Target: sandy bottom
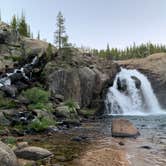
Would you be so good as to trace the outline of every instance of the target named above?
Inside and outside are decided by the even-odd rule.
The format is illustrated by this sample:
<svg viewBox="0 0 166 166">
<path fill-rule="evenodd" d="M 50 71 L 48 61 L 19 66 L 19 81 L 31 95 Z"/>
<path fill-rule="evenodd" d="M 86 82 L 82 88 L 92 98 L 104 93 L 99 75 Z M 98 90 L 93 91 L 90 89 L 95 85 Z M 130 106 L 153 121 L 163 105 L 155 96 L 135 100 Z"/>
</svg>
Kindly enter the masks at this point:
<svg viewBox="0 0 166 166">
<path fill-rule="evenodd" d="M 105 139 L 103 140 L 98 140 L 95 144 L 90 147 L 89 148 L 80 158 L 80 159 L 74 162 L 74 165 L 85 166 L 129 166 L 129 162 L 127 158 L 127 154 L 124 148 L 122 148 L 117 144 L 118 142 L 117 140 L 111 139 L 107 140 Z"/>
</svg>

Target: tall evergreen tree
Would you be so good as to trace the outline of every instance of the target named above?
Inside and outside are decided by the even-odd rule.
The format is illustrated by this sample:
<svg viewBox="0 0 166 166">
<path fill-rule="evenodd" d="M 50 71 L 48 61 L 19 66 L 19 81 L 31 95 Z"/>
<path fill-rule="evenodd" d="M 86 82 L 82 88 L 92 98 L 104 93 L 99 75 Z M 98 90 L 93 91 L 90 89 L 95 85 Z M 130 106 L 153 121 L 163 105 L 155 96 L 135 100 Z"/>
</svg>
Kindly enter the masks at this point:
<svg viewBox="0 0 166 166">
<path fill-rule="evenodd" d="M 1 9 L 0 12 L 0 23 L 2 21 L 1 14 Z"/>
<path fill-rule="evenodd" d="M 57 24 L 56 22 L 57 29 L 54 34 L 55 36 L 54 35 L 55 41 L 55 43 L 60 50 L 65 44 L 66 42 L 67 44 L 67 40 L 68 38 L 66 34 L 64 22 L 65 22 L 65 18 L 63 16 L 61 12 L 59 12 L 57 16 Z"/>
<path fill-rule="evenodd" d="M 40 31 L 38 31 L 37 38 L 37 40 L 40 40 Z"/>
<path fill-rule="evenodd" d="M 21 18 L 20 18 L 18 26 L 18 30 L 20 34 L 21 35 L 27 37 L 29 37 L 28 26 L 26 22 L 26 19 L 24 13 L 22 12 Z"/>
<path fill-rule="evenodd" d="M 10 24 L 13 30 L 17 30 L 17 24 L 18 26 L 17 20 L 15 15 L 13 15 L 12 20 Z"/>
</svg>

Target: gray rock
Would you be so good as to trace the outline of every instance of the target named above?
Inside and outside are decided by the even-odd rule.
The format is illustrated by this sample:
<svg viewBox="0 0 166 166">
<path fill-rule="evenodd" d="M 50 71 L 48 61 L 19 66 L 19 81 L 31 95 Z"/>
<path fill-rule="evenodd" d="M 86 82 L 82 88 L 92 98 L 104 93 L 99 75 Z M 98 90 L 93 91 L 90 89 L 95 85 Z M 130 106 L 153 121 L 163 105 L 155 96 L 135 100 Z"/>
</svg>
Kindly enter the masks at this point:
<svg viewBox="0 0 166 166">
<path fill-rule="evenodd" d="M 35 109 L 31 111 L 36 114 L 38 118 L 42 118 L 45 117 L 45 118 L 53 120 L 53 114 L 50 112 L 46 110 Z"/>
<path fill-rule="evenodd" d="M 14 153 L 8 146 L 1 142 L 0 143 L 0 165 L 3 166 L 18 166 L 17 159 Z"/>
<path fill-rule="evenodd" d="M 136 77 L 135 76 L 131 76 L 131 78 L 135 81 L 135 85 L 137 89 L 140 89 L 141 85 L 141 81 Z"/>
<path fill-rule="evenodd" d="M 95 79 L 96 77 L 96 73 L 91 69 L 87 67 L 83 67 L 85 68 L 80 68 L 79 73 L 80 80 L 81 90 L 81 105 L 82 107 L 86 107 L 90 105 L 91 101 L 93 98 L 93 94 L 94 88 L 96 85 Z"/>
<path fill-rule="evenodd" d="M 29 160 L 35 160 L 35 161 L 37 160 L 46 158 L 52 155 L 53 154 L 49 151 L 45 149 L 37 147 L 32 146 L 28 146 L 30 147 L 26 147 L 21 149 L 17 149 L 16 148 L 15 153 L 17 157 Z"/>
<path fill-rule="evenodd" d="M 129 120 L 121 118 L 114 118 L 116 119 L 112 119 L 112 136 L 115 137 L 135 137 L 139 135 L 139 131 L 138 130 Z"/>
<path fill-rule="evenodd" d="M 63 70 L 59 70 L 52 72 L 54 73 L 49 74 L 48 80 L 49 88 L 52 94 L 55 95 L 59 94 L 60 95 L 64 96 L 64 100 L 70 99 L 71 98 L 78 102 L 79 103 L 81 103 L 80 86 L 80 82 L 78 73 L 77 69 L 61 69 Z"/>
<path fill-rule="evenodd" d="M 68 106 L 60 106 L 58 107 L 57 107 L 55 111 L 55 115 L 58 117 L 62 117 L 67 119 L 76 118 L 78 117 L 76 110 L 75 111 L 71 111 Z"/>
</svg>

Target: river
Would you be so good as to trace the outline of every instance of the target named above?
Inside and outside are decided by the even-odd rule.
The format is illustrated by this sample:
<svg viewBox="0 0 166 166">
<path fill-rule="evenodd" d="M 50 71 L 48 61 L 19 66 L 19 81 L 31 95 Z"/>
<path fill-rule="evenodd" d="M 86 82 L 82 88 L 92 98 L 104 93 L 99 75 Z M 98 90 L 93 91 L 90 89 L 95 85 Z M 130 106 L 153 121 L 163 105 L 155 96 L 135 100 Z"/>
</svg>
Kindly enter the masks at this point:
<svg viewBox="0 0 166 166">
<path fill-rule="evenodd" d="M 32 145 L 43 147 L 48 149 L 54 153 L 54 156 L 50 160 L 46 161 L 42 161 L 38 164 L 48 165 L 52 166 L 56 164 L 56 166 L 76 166 L 80 165 L 85 166 L 125 166 L 165 166 L 166 164 L 166 115 L 152 115 L 150 116 L 125 116 L 122 118 L 126 118 L 132 121 L 139 130 L 140 132 L 140 136 L 136 138 L 115 138 L 111 137 L 111 119 L 119 117 L 119 116 L 111 117 L 113 116 L 108 116 L 98 119 L 84 122 L 80 127 L 72 128 L 71 129 L 58 131 L 53 134 L 47 135 L 40 135 L 24 137 L 23 139 L 27 141 Z"/>
</svg>

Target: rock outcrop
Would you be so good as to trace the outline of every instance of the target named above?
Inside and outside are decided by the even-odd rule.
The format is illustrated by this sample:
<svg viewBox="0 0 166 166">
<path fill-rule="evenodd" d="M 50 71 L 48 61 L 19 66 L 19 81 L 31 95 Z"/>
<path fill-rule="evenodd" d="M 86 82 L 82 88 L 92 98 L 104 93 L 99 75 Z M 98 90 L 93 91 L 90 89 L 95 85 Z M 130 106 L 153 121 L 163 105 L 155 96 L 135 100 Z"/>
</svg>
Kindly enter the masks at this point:
<svg viewBox="0 0 166 166">
<path fill-rule="evenodd" d="M 72 58 L 69 63 L 67 62 L 62 62 L 65 63 L 61 65 L 62 61 L 60 60 L 56 62 L 52 62 L 47 64 L 44 71 L 45 71 L 46 78 L 47 82 L 46 82 L 53 96 L 55 96 L 59 95 L 64 96 L 64 100 L 71 99 L 71 98 L 78 102 L 82 109 L 84 106 L 84 108 L 88 107 L 90 108 L 94 107 L 99 108 L 103 102 L 107 89 L 113 82 L 113 80 L 115 76 L 118 71 L 118 66 L 112 63 L 112 61 L 107 61 L 103 59 L 101 59 L 97 57 L 87 57 L 87 59 L 82 55 L 77 55 L 73 57 Z M 77 56 L 77 60 L 75 59 Z M 89 59 L 89 61 L 86 60 Z"/>
<path fill-rule="evenodd" d="M 160 103 L 163 108 L 166 108 L 166 99 L 165 101 L 166 95 L 166 53 L 158 53 L 149 56 L 145 58 L 139 59 L 133 59 L 121 61 L 117 61 L 117 63 L 121 66 L 131 69 L 136 69 L 138 70 L 147 76 L 151 83 L 154 91 Z"/>
<path fill-rule="evenodd" d="M 22 148 L 20 149 L 16 149 L 15 151 L 15 155 L 16 153 L 17 157 L 29 160 L 35 160 L 35 161 L 37 160 L 46 158 L 52 155 L 53 154 L 49 151 L 45 149 L 37 147 L 29 146 L 27 147 Z"/>
<path fill-rule="evenodd" d="M 5 23 L 0 21 L 0 72 L 5 72 L 5 70 L 8 70 L 14 67 L 16 63 L 17 62 L 22 59 L 23 59 L 26 61 L 27 58 L 28 60 L 28 56 L 34 55 L 38 55 L 40 57 L 44 51 L 48 48 L 48 43 L 43 41 L 39 40 L 32 39 L 20 36 L 18 32 L 12 29 L 9 25 Z M 52 50 L 54 54 L 56 52 L 56 48 L 52 46 Z"/>
<path fill-rule="evenodd" d="M 8 146 L 1 142 L 0 143 L 0 165 L 3 166 L 18 166 L 17 159 L 14 153 Z"/>
</svg>

